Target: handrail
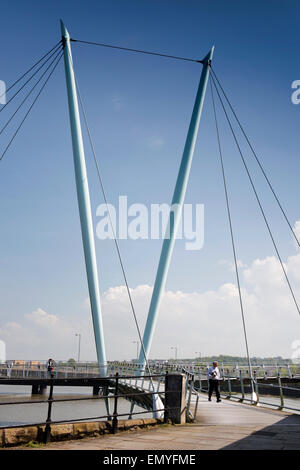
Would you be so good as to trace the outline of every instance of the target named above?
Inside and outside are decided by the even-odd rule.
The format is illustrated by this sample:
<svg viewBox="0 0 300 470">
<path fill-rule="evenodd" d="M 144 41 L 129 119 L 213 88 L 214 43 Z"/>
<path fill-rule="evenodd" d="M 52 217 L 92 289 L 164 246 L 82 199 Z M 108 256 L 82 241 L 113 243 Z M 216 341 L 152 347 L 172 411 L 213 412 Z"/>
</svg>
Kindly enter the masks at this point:
<svg viewBox="0 0 300 470">
<path fill-rule="evenodd" d="M 300 388 L 282 385 L 280 372 L 274 379 L 277 378 L 279 384 L 265 383 L 261 382 L 260 378 L 254 377 L 253 381 L 255 386 L 256 399 L 251 394 L 251 398 L 247 398 L 245 395 L 244 384 L 244 378 L 240 370 L 240 377 L 230 377 L 229 374 L 221 379 L 220 383 L 224 383 L 227 382 L 228 386 L 227 394 L 221 393 L 221 397 L 226 399 L 230 399 L 237 400 L 241 402 L 247 401 L 254 405 L 261 404 L 278 408 L 280 410 L 284 409 L 289 410 L 300 412 L 300 399 L 299 402 L 299 407 L 286 406 L 285 401 L 284 390 L 295 392 L 299 392 L 299 400 L 300 398 Z M 266 387 L 270 389 L 278 390 L 279 392 L 276 398 L 280 400 L 280 405 L 277 403 L 265 401 L 260 399 L 265 395 L 258 394 L 261 387 Z M 232 390 L 232 383 L 231 379 L 235 379 L 235 381 L 240 383 L 240 391 Z M 205 393 L 207 393 L 209 389 L 202 387 L 202 380 L 198 391 Z M 249 376 L 245 379 L 249 380 Z"/>
<path fill-rule="evenodd" d="M 150 391 L 141 391 L 139 388 L 137 393 L 120 393 L 120 387 L 125 385 L 120 383 L 121 378 L 128 380 L 130 377 L 126 376 L 119 376 L 117 372 L 114 377 L 109 377 L 109 381 L 114 381 L 113 385 L 107 389 L 114 388 L 114 395 L 109 394 L 93 397 L 59 398 L 53 398 L 53 390 L 55 385 L 56 379 L 52 378 L 50 381 L 50 392 L 47 400 L 36 400 L 32 401 L 26 400 L 11 401 L 5 402 L 0 402 L 0 406 L 6 406 L 30 404 L 48 404 L 48 411 L 46 421 L 21 425 L 8 426 L 9 428 L 25 427 L 29 425 L 45 425 L 44 441 L 49 443 L 51 432 L 51 425 L 54 424 L 78 422 L 88 420 L 104 419 L 111 420 L 112 418 L 112 432 L 115 433 L 118 425 L 118 418 L 130 415 L 129 419 L 134 415 L 144 414 L 153 412 L 153 410 L 149 408 L 149 403 L 145 403 L 146 410 L 129 413 L 118 413 L 118 398 L 124 398 L 131 399 L 135 397 L 141 398 L 145 396 L 164 395 L 166 398 L 166 393 L 170 394 L 179 392 L 174 390 Z M 82 418 L 58 420 L 52 421 L 51 417 L 53 404 L 63 402 L 70 402 L 79 401 L 108 399 L 109 398 L 114 398 L 114 412 L 111 414 L 96 416 Z M 164 407 L 154 411 L 159 412 L 164 412 L 164 421 L 168 423 L 168 412 L 176 408 L 163 406 Z M 156 374 L 160 379 L 165 378 L 165 374 Z M 153 378 L 153 375 L 137 377 L 143 379 L 146 377 Z M 137 379 L 136 375 L 131 378 Z M 0 428 L 6 428 L 7 426 L 2 426 Z"/>
</svg>

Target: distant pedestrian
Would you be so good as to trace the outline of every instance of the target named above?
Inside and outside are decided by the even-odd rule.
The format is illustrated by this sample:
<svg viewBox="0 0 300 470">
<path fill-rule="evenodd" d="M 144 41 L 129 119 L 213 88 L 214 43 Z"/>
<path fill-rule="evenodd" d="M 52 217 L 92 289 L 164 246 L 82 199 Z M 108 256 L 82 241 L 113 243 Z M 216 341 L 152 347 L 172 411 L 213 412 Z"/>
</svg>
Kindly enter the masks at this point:
<svg viewBox="0 0 300 470">
<path fill-rule="evenodd" d="M 47 363 L 47 368 L 48 374 L 52 379 L 54 376 L 54 360 L 50 358 Z"/>
<path fill-rule="evenodd" d="M 211 366 L 208 370 L 207 378 L 208 376 L 209 385 L 208 400 L 211 401 L 211 398 L 214 391 L 216 394 L 217 402 L 221 402 L 220 393 L 220 389 L 219 382 L 221 378 L 218 366 L 218 362 L 214 361 L 212 366 Z"/>
</svg>

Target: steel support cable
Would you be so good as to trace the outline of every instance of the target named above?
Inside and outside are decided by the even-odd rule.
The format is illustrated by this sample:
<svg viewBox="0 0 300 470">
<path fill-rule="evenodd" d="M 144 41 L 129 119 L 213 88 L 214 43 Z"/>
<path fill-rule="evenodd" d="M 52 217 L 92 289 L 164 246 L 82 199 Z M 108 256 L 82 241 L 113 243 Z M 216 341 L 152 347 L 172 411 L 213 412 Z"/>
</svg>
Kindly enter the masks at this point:
<svg viewBox="0 0 300 470">
<path fill-rule="evenodd" d="M 212 76 L 212 82 L 218 95 L 221 104 L 227 121 L 232 133 L 234 140 L 239 152 L 249 180 L 254 193 L 266 226 L 268 231 L 275 250 L 283 272 L 293 299 L 297 310 L 300 316 L 300 310 L 296 299 L 285 268 L 278 249 L 270 227 L 264 210 L 261 202 L 257 192 L 252 178 L 247 165 L 233 128 L 227 112 L 220 94 L 215 82 L 214 78 Z"/>
<path fill-rule="evenodd" d="M 294 230 L 289 220 L 285 211 L 282 206 L 276 193 L 259 159 L 257 154 L 252 145 L 249 138 L 246 133 L 233 107 L 230 101 L 212 67 L 211 69 L 212 73 L 220 88 L 238 124 L 245 138 L 246 142 L 247 142 L 256 161 L 272 193 L 289 227 L 296 241 L 299 248 L 300 248 L 300 243 Z"/>
<path fill-rule="evenodd" d="M 203 63 L 203 61 L 194 59 L 177 56 L 170 55 L 148 51 L 130 48 L 123 47 L 119 46 L 102 43 L 98 43 L 94 42 L 80 40 L 71 38 L 72 43 L 73 42 L 85 44 L 92 45 L 109 48 L 122 50 L 125 51 L 139 53 L 149 55 L 158 56 L 166 58 L 170 58 L 172 59 L 186 61 L 199 63 Z"/>
<path fill-rule="evenodd" d="M 240 306 L 242 321 L 244 336 L 246 350 L 249 368 L 249 373 L 251 381 L 252 393 L 254 390 L 253 379 L 252 366 L 249 351 L 245 317 L 239 275 L 236 252 L 232 221 L 226 178 L 224 165 L 223 154 L 221 144 L 218 121 L 213 90 L 211 76 L 210 78 L 210 85 L 212 100 L 215 123 L 219 153 L 222 175 L 226 203 L 228 219 L 230 230 L 232 248 L 234 260 L 235 270 L 238 289 Z"/>
<path fill-rule="evenodd" d="M 14 94 L 2 107 L 0 110 L 0 114 L 10 103 L 21 91 L 33 78 L 45 65 L 53 56 L 54 55 L 60 50 L 62 46 L 59 44 L 52 53 L 40 66 L 26 81 Z"/>
<path fill-rule="evenodd" d="M 47 72 L 51 67 L 52 65 L 56 60 L 60 54 L 60 50 L 50 63 L 46 69 L 25 97 L 20 104 L 16 110 L 11 116 L 4 126 L 2 127 L 0 131 L 0 136 L 6 128 L 18 112 L 26 101 L 37 86 L 41 81 Z"/>
<path fill-rule="evenodd" d="M 75 77 L 76 85 L 77 89 L 81 107 L 83 113 L 85 125 L 87 130 L 89 141 L 91 148 L 101 188 L 103 196 L 107 210 L 112 231 L 115 245 L 122 272 L 132 311 L 140 342 L 143 352 L 147 366 L 148 371 L 150 376 L 151 376 L 150 368 L 144 347 L 140 330 L 138 323 L 136 314 L 126 274 L 120 251 L 119 245 L 117 239 L 110 212 L 106 194 L 101 175 L 99 166 L 89 128 L 86 115 L 81 96 L 78 85 L 77 79 Z M 154 387 L 152 380 L 150 378 L 153 389 Z"/>
<path fill-rule="evenodd" d="M 4 94 L 6 94 L 19 82 L 32 70 L 48 55 L 55 49 L 57 48 L 60 43 L 61 45 L 61 40 L 45 54 L 32 66 L 20 77 L 11 85 L 5 91 L 5 92 L 0 95 L 0 99 Z"/>
<path fill-rule="evenodd" d="M 55 70 L 63 55 L 63 52 L 61 52 L 58 59 L 54 65 L 54 66 L 46 79 L 43 84 L 35 98 L 25 115 L 22 120 L 20 124 L 14 133 L 11 139 L 5 149 L 2 153 L 0 157 L 0 161 L 1 161 L 11 145 L 18 133 L 29 114 L 38 99 L 49 80 Z"/>
<path fill-rule="evenodd" d="M 154 386 L 153 381 L 151 378 L 151 373 L 149 363 L 146 354 L 140 330 L 134 306 L 123 262 L 113 223 L 107 199 L 106 193 L 103 182 L 97 158 L 96 153 L 91 134 L 84 106 L 74 68 L 72 58 L 70 58 L 70 62 L 71 62 L 80 104 L 83 115 L 85 125 L 88 135 L 89 142 L 92 152 L 94 160 L 101 189 L 107 210 L 115 244 L 126 288 L 130 304 L 138 334 L 142 350 L 145 358 L 146 366 L 149 372 L 150 380 L 153 389 L 154 391 Z"/>
</svg>

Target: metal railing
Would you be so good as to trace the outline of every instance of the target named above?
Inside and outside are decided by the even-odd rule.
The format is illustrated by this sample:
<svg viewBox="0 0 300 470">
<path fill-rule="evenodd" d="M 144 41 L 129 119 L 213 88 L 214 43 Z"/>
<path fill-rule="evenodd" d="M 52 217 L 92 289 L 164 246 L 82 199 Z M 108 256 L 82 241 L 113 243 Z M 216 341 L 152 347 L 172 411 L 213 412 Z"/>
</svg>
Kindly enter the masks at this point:
<svg viewBox="0 0 300 470">
<path fill-rule="evenodd" d="M 261 381 L 267 378 L 263 378 L 259 379 L 255 374 L 252 379 L 244 376 L 240 369 L 238 376 L 230 376 L 229 372 L 219 380 L 221 391 L 221 398 L 236 400 L 240 402 L 249 402 L 254 405 L 263 405 L 273 407 L 275 407 L 280 410 L 287 410 L 300 412 L 300 391 L 300 387 L 283 385 L 282 382 L 282 377 L 279 372 L 276 378 L 277 383 L 264 383 Z M 203 380 L 200 379 L 198 391 L 201 392 L 208 393 L 209 382 L 207 380 L 207 389 L 202 386 Z M 293 399 L 299 401 L 295 406 L 291 404 L 287 401 Z M 255 395 L 251 392 L 255 390 Z M 277 402 L 275 402 L 274 398 L 277 398 Z"/>
<path fill-rule="evenodd" d="M 191 422 L 195 421 L 197 414 L 198 405 L 199 399 L 199 394 L 195 387 L 195 375 L 184 368 L 183 369 L 182 367 L 181 372 L 185 374 L 186 378 L 186 404 L 187 402 L 186 409 L 186 420 L 187 422 Z M 194 410 L 191 409 L 192 397 L 193 395 L 196 396 L 196 401 Z"/>
<path fill-rule="evenodd" d="M 23 377 L 23 378 L 35 376 L 41 378 L 45 377 L 47 373 L 47 361 L 43 360 L 28 361 L 22 360 L 10 360 L 5 363 L 0 365 L 0 377 Z M 54 370 L 55 376 L 66 377 L 64 378 L 79 376 L 99 376 L 99 365 L 95 362 L 86 362 L 64 361 L 55 361 L 55 366 Z M 178 361 L 171 361 L 164 363 L 150 362 L 150 372 L 153 373 L 181 371 L 183 369 L 187 372 L 192 373 L 196 376 L 205 376 L 209 367 L 209 363 L 197 362 L 185 363 Z M 288 363 L 271 365 L 257 364 L 253 365 L 253 370 L 257 377 L 276 377 L 279 373 L 282 377 L 287 377 L 292 378 L 300 375 L 300 364 L 294 364 Z M 114 361 L 107 364 L 107 375 L 113 375 L 117 372 L 123 375 L 133 375 L 139 371 L 139 367 L 137 363 L 133 362 L 119 361 Z M 222 377 L 227 377 L 228 372 L 233 375 L 238 374 L 241 370 L 245 376 L 250 376 L 248 366 L 239 364 L 229 364 L 221 363 L 219 367 Z"/>
<path fill-rule="evenodd" d="M 55 378 L 51 379 L 50 390 L 49 395 L 47 400 L 36 400 L 28 401 L 20 400 L 16 401 L 0 402 L 0 406 L 20 405 L 48 404 L 46 421 L 27 424 L 8 426 L 10 428 L 15 428 L 26 427 L 30 425 L 45 426 L 45 430 L 43 440 L 46 443 L 50 441 L 51 431 L 51 425 L 56 424 L 77 423 L 75 422 L 98 420 L 106 420 L 112 422 L 111 428 L 111 432 L 115 433 L 118 427 L 118 419 L 122 417 L 129 416 L 129 420 L 134 416 L 153 412 L 153 410 L 146 410 L 128 413 L 118 413 L 118 400 L 121 399 L 133 400 L 137 397 L 141 398 L 141 392 L 137 393 L 122 393 L 121 386 L 127 383 L 128 379 L 140 379 L 143 381 L 149 379 L 149 384 L 153 379 L 157 379 L 158 385 L 165 380 L 165 375 L 138 376 L 120 376 L 117 372 L 114 377 L 106 377 L 110 384 L 106 390 L 106 394 L 90 397 L 62 398 L 54 399 L 53 394 L 55 383 Z M 52 420 L 52 407 L 55 403 L 70 402 L 75 402 L 89 400 L 109 400 L 112 399 L 114 404 L 113 413 L 109 413 L 98 416 L 91 416 L 83 418 L 58 420 Z M 155 390 L 150 391 L 150 385 L 148 392 L 143 391 L 143 396 L 150 396 L 159 395 L 162 400 L 166 400 L 166 394 L 179 393 L 175 391 L 159 390 L 159 387 Z M 163 408 L 154 410 L 157 412 L 162 412 L 164 422 L 168 422 L 169 418 L 169 412 L 174 408 L 166 407 L 163 402 Z"/>
</svg>

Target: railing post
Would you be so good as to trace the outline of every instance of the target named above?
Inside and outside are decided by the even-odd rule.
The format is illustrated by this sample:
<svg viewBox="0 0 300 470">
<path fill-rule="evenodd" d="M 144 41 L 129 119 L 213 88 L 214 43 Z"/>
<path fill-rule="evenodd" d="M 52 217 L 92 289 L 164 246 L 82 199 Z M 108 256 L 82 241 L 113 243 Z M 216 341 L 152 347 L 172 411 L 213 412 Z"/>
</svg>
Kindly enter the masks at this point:
<svg viewBox="0 0 300 470">
<path fill-rule="evenodd" d="M 280 405 L 279 410 L 282 410 L 284 407 L 284 398 L 282 386 L 280 372 L 278 374 L 278 382 L 280 394 Z"/>
<path fill-rule="evenodd" d="M 195 421 L 197 417 L 197 413 L 199 398 L 199 394 L 197 391 L 197 396 L 196 401 L 194 415 L 194 419 Z"/>
<path fill-rule="evenodd" d="M 186 413 L 186 419 L 188 422 L 189 418 L 190 409 L 191 399 L 192 391 L 194 387 L 194 375 L 192 375 L 190 379 L 187 380 L 189 393 L 188 394 L 188 399 Z"/>
<path fill-rule="evenodd" d="M 118 416 L 117 412 L 118 398 L 118 387 L 119 375 L 117 372 L 115 375 L 115 391 L 114 404 L 114 408 L 112 424 L 112 428 L 113 434 L 115 434 L 117 430 L 118 424 Z"/>
<path fill-rule="evenodd" d="M 53 381 L 50 386 L 50 391 L 48 399 L 48 413 L 46 422 L 45 433 L 45 438 L 44 440 L 46 444 L 50 442 L 51 438 L 51 415 L 53 399 Z"/>
<path fill-rule="evenodd" d="M 256 372 L 254 369 L 253 374 L 253 380 L 255 389 L 256 399 L 253 404 L 256 405 L 258 405 L 259 399 L 259 394 L 258 381 Z"/>
<path fill-rule="evenodd" d="M 244 389 L 244 385 L 243 380 L 242 371 L 240 368 L 239 374 L 240 378 L 241 394 L 242 395 L 240 401 L 243 402 L 245 396 Z"/>
<path fill-rule="evenodd" d="M 232 392 L 231 388 L 230 373 L 229 368 L 227 373 L 228 383 L 228 394 L 226 398 L 229 399 L 231 398 Z"/>
</svg>

